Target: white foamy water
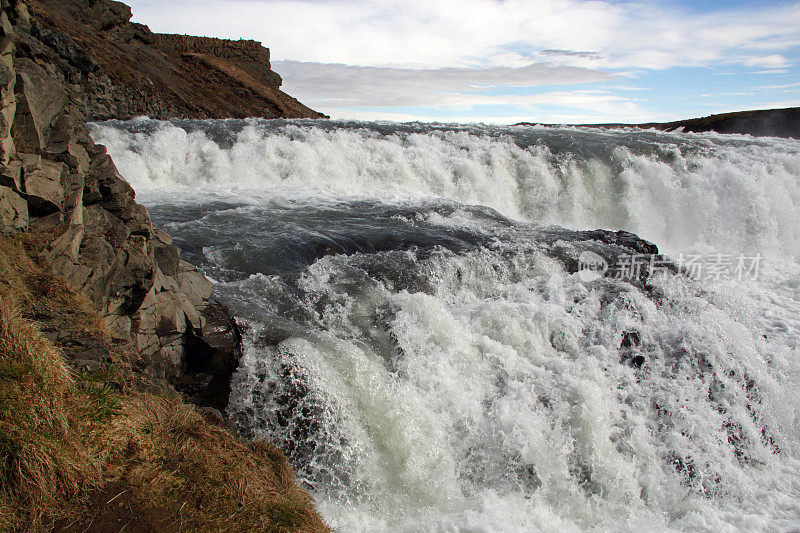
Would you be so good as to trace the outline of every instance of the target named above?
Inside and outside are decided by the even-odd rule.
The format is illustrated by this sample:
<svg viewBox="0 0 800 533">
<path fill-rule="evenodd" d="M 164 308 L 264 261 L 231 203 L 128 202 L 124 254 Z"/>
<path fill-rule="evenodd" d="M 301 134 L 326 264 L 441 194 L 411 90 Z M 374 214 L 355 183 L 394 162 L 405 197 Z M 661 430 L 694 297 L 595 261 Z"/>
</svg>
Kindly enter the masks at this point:
<svg viewBox="0 0 800 533">
<path fill-rule="evenodd" d="M 196 129 L 190 133 L 169 123 L 158 123 L 142 134 L 100 124 L 93 129 L 96 141 L 107 145 L 120 171 L 141 195 L 240 194 L 256 198 L 269 198 L 276 194 L 335 198 L 359 196 L 392 200 L 435 197 L 488 206 L 511 218 L 583 228 L 626 229 L 673 251 L 708 245 L 722 248 L 774 250 L 796 258 L 800 252 L 800 146 L 796 140 L 761 140 L 738 136 L 605 132 L 517 128 L 440 130 L 382 131 L 357 126 L 320 128 L 289 124 L 276 130 L 254 120 L 223 130 L 226 143 L 221 148 L 207 131 Z"/>
<path fill-rule="evenodd" d="M 318 122 L 208 121 L 164 123 L 141 121 L 95 125 L 93 130 L 156 219 L 217 280 L 217 293 L 250 328 L 229 412 L 245 434 L 273 440 L 286 450 L 326 519 L 339 531 L 488 531 L 618 530 L 788 531 L 800 523 L 800 145 L 790 140 L 642 132 Z M 694 280 L 674 273 L 642 283 L 611 279 L 585 284 L 567 260 L 592 247 L 580 234 L 540 224 L 579 229 L 625 229 L 654 242 L 674 260 L 690 254 L 760 257 L 758 279 L 738 279 L 731 271 L 717 279 Z"/>
</svg>

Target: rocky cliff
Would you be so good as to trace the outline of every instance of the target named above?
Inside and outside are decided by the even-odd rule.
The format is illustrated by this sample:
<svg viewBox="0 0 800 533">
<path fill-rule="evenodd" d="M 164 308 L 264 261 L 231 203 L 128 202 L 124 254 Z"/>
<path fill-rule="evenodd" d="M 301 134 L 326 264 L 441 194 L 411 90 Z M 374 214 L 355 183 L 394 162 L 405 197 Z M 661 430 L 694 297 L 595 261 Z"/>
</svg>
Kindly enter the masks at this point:
<svg viewBox="0 0 800 533">
<path fill-rule="evenodd" d="M 209 38 L 154 34 L 147 26 L 131 22 L 131 8 L 113 0 L 28 0 L 27 5 L 33 19 L 20 34 L 17 48 L 34 61 L 53 65 L 63 74 L 66 93 L 71 104 L 89 120 L 126 119 L 141 115 L 159 119 L 178 118 L 238 118 L 253 117 L 276 118 L 319 118 L 324 116 L 305 106 L 280 90 L 281 77 L 270 69 L 269 50 L 254 41 L 235 41 Z"/>
<path fill-rule="evenodd" d="M 768 136 L 800 139 L 800 107 L 791 108 L 743 111 L 719 114 L 698 118 L 662 123 L 626 124 L 621 123 L 599 124 L 586 124 L 582 126 L 606 128 L 633 127 L 666 131 L 680 130 L 686 132 L 713 132 L 725 134 L 745 134 L 755 136 Z M 522 122 L 515 125 L 536 125 L 541 123 Z M 556 124 L 540 124 L 554 126 Z"/>
<path fill-rule="evenodd" d="M 116 2 L 91 0 L 58 3 L 0 0 L 0 359 L 0 531 L 328 531 L 279 449 L 265 442 L 241 441 L 225 429 L 221 412 L 228 402 L 231 376 L 238 364 L 241 339 L 235 320 L 212 296 L 213 284 L 193 266 L 183 260 L 167 234 L 153 226 L 147 210 L 136 202 L 134 191 L 120 175 L 104 147 L 93 142 L 85 125 L 87 118 L 127 117 L 131 114 L 213 116 L 234 111 L 249 114 L 289 113 L 314 114 L 276 89 L 280 79 L 268 72 L 268 52 L 257 44 L 169 37 L 157 41 L 144 26 L 129 23 L 130 9 Z M 184 86 L 165 88 L 171 79 L 153 75 L 163 68 L 180 78 L 184 67 L 193 73 Z M 210 75 L 202 90 L 220 95 L 195 102 L 192 83 L 204 73 Z M 261 95 L 242 85 L 232 89 L 229 76 L 246 73 Z M 180 54 L 195 54 L 179 65 L 169 62 Z M 223 105 L 228 89 L 240 97 Z M 53 24 L 61 19 L 71 35 Z"/>
<path fill-rule="evenodd" d="M 123 180 L 103 146 L 94 144 L 85 126 L 87 100 L 75 84 L 76 67 L 55 56 L 54 33 L 45 33 L 21 1 L 4 1 L 2 19 L 2 55 L 0 59 L 0 97 L 3 107 L 0 116 L 0 233 L 28 231 L 39 235 L 44 243 L 42 261 L 90 299 L 114 335 L 130 341 L 138 358 L 133 367 L 153 386 L 174 386 L 198 404 L 223 409 L 227 402 L 230 377 L 238 362 L 239 331 L 226 309 L 211 299 L 212 285 L 195 267 L 183 261 L 168 235 L 152 225 L 146 208 L 136 203 L 133 189 Z M 77 353 L 72 362 L 77 367 L 102 365 L 102 353 Z M 71 48 L 73 58 L 83 57 L 87 66 L 95 64 L 77 48 Z"/>
<path fill-rule="evenodd" d="M 638 127 L 653 128 L 670 131 L 680 128 L 687 132 L 703 132 L 712 131 L 725 134 L 747 134 L 755 136 L 763 136 L 786 137 L 800 139 L 800 108 L 791 108 L 747 111 L 718 114 L 700 118 L 664 123 L 643 124 Z"/>
</svg>

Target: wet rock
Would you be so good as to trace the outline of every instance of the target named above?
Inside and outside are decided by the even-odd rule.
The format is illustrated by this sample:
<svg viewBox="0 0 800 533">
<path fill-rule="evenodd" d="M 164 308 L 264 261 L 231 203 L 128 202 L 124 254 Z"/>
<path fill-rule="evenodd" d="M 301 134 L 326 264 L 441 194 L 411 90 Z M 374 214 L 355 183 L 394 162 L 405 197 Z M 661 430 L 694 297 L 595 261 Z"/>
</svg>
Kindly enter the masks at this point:
<svg viewBox="0 0 800 533">
<path fill-rule="evenodd" d="M 642 342 L 640 332 L 633 330 L 623 332 L 620 347 L 620 359 L 622 363 L 637 369 L 640 369 L 646 361 L 646 357 L 642 354 L 640 349 Z"/>
<path fill-rule="evenodd" d="M 650 254 L 654 255 L 659 253 L 658 247 L 654 244 L 641 238 L 635 234 L 625 231 L 594 230 L 590 231 L 580 232 L 583 237 L 587 239 L 599 241 L 608 244 L 626 248 L 640 254 Z"/>
<path fill-rule="evenodd" d="M 635 331 L 627 331 L 623 333 L 621 344 L 621 348 L 626 349 L 631 349 L 637 347 L 641 344 L 641 340 L 639 332 Z"/>
<path fill-rule="evenodd" d="M 646 358 L 642 355 L 635 355 L 629 359 L 630 363 L 630 365 L 636 368 L 641 368 L 644 364 L 646 360 Z"/>
<path fill-rule="evenodd" d="M 211 303 L 203 311 L 205 326 L 200 330 L 190 329 L 187 336 L 183 375 L 175 385 L 191 398 L 195 404 L 223 409 L 227 406 L 230 389 L 231 377 L 238 367 L 241 351 L 241 330 L 228 310 L 218 303 Z"/>
</svg>

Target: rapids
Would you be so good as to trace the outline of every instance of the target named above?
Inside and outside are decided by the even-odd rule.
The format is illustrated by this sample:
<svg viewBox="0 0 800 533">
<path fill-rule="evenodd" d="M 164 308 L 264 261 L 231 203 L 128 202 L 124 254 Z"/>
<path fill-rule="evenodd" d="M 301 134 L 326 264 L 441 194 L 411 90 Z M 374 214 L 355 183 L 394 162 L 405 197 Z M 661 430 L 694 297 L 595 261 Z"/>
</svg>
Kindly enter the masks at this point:
<svg viewBox="0 0 800 533">
<path fill-rule="evenodd" d="M 800 522 L 800 142 L 772 138 L 588 129 L 310 121 L 135 121 L 92 124 L 92 136 L 107 149 L 156 222 L 174 236 L 184 255 L 216 281 L 216 293 L 246 327 L 246 347 L 227 413 L 245 436 L 272 440 L 283 448 L 326 519 L 338 531 L 788 530 Z M 586 253 L 599 261 L 606 276 L 586 276 Z M 663 255 L 629 234 L 585 231 L 597 229 L 630 231 L 656 244 Z M 642 271 L 630 269 L 632 259 L 645 262 Z"/>
</svg>

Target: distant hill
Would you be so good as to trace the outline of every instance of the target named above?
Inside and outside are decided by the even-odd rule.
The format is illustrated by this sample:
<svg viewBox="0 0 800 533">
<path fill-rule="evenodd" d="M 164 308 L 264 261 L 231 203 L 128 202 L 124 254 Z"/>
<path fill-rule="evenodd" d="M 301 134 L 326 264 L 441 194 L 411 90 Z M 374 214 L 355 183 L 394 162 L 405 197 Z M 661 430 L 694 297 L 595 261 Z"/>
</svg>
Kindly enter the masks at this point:
<svg viewBox="0 0 800 533">
<path fill-rule="evenodd" d="M 747 111 L 726 113 L 665 123 L 627 124 L 594 124 L 593 127 L 637 127 L 646 129 L 653 128 L 666 131 L 671 131 L 681 128 L 687 132 L 706 132 L 710 131 L 726 134 L 747 134 L 755 136 L 770 136 L 800 139 L 800 107 L 791 108 Z M 534 125 L 526 122 L 517 125 Z"/>
</svg>

